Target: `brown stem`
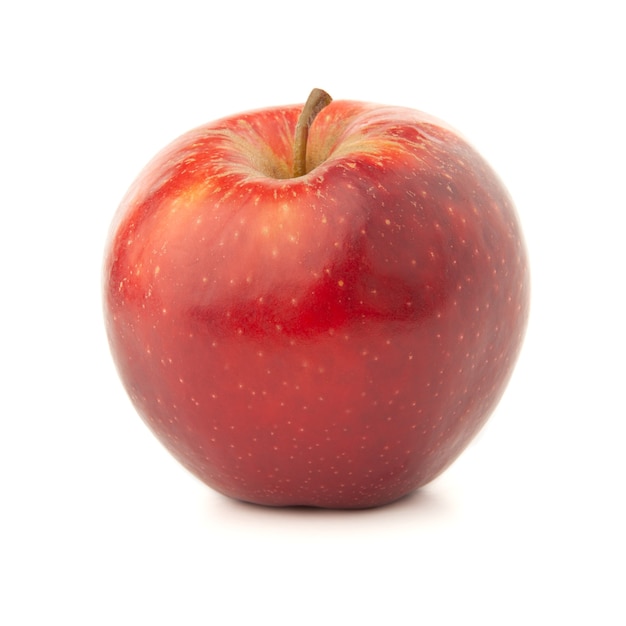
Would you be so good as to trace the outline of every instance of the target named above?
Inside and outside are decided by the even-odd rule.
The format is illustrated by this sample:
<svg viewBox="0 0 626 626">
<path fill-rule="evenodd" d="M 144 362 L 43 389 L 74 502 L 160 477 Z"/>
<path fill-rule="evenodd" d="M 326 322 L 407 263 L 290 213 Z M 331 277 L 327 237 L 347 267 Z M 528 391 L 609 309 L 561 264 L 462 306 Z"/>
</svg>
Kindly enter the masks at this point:
<svg viewBox="0 0 626 626">
<path fill-rule="evenodd" d="M 314 88 L 311 92 L 304 106 L 297 123 L 295 132 L 293 176 L 298 177 L 306 174 L 306 163 L 307 141 L 310 127 L 318 113 L 332 101 L 331 95 L 320 89 Z"/>
</svg>

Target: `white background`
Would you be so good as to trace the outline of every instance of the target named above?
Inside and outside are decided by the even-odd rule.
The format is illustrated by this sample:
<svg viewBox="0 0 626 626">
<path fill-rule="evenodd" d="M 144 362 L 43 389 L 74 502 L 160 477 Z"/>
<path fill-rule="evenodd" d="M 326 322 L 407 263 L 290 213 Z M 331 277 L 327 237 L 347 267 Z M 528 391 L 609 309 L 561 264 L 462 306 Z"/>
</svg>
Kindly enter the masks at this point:
<svg viewBox="0 0 626 626">
<path fill-rule="evenodd" d="M 0 624 L 90 624 L 300 624 L 626 624 L 625 461 L 624 265 L 625 159 L 624 29 L 618 1 L 449 2 L 368 1 L 260 2 L 27 2 L 3 3 L 0 13 L 0 248 L 2 399 L 0 430 Z M 186 130 L 216 118 L 252 108 L 303 101 L 315 85 L 335 96 L 416 107 L 445 119 L 463 132 L 499 172 L 517 203 L 533 266 L 533 307 L 526 345 L 509 388 L 487 428 L 449 471 L 418 494 L 386 508 L 356 513 L 265 509 L 229 501 L 200 484 L 170 458 L 135 414 L 116 376 L 104 337 L 100 299 L 100 265 L 108 224 L 126 188 L 154 153 Z"/>
</svg>

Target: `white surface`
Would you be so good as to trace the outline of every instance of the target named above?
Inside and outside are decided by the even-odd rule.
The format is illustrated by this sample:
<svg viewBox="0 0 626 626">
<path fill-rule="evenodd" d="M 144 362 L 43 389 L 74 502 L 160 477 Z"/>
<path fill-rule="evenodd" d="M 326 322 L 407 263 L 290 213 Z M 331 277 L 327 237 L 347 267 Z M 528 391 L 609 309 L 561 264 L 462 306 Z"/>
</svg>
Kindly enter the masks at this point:
<svg viewBox="0 0 626 626">
<path fill-rule="evenodd" d="M 0 623 L 10 626 L 41 624 L 413 624 L 625 624 L 624 447 L 626 410 L 624 400 L 624 145 L 626 141 L 623 61 L 626 57 L 619 2 L 528 2 L 518 7 L 503 2 L 367 2 L 145 3 L 115 1 L 101 4 L 62 1 L 5 3 L 0 11 L 0 165 L 3 213 L 0 229 L 2 400 L 0 431 Z M 388 508 L 358 513 L 271 510 L 229 502 L 198 483 L 168 456 L 135 415 L 117 379 L 105 344 L 100 309 L 100 263 L 108 222 L 127 187 L 150 156 L 179 134 L 205 121 L 256 107 L 303 101 L 312 86 L 324 87 L 336 98 L 362 99 L 421 108 L 457 126 L 494 165 L 515 198 L 528 241 L 533 273 L 533 309 L 525 349 L 509 389 L 486 430 L 448 472 L 417 495 Z"/>
</svg>

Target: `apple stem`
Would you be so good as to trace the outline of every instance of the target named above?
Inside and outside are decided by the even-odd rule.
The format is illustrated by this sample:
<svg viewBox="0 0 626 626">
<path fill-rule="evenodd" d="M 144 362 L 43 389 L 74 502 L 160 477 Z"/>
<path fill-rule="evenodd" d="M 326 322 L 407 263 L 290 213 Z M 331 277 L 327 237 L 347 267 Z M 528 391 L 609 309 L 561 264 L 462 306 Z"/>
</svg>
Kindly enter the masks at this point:
<svg viewBox="0 0 626 626">
<path fill-rule="evenodd" d="M 294 153 L 293 176 L 298 177 L 306 174 L 306 163 L 307 141 L 310 128 L 315 118 L 323 108 L 325 108 L 332 100 L 331 95 L 320 89 L 314 88 L 311 92 L 306 102 L 298 119 L 295 132 Z"/>
</svg>

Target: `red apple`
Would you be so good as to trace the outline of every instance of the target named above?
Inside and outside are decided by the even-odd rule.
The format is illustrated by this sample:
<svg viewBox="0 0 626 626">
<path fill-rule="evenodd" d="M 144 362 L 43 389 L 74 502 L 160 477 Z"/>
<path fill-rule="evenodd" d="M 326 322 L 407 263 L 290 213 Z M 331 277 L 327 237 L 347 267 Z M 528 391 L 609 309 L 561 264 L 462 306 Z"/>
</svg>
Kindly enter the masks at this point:
<svg viewBox="0 0 626 626">
<path fill-rule="evenodd" d="M 306 106 L 287 106 L 245 113 L 205 125 L 182 136 L 156 156 L 130 188 L 113 221 L 104 263 L 104 303 L 107 334 L 119 374 L 139 414 L 169 451 L 195 475 L 222 494 L 253 503 L 344 508 L 373 507 L 394 501 L 434 479 L 453 462 L 484 424 L 501 397 L 521 347 L 529 309 L 529 276 L 525 247 L 513 204 L 503 185 L 483 158 L 451 127 L 417 110 L 349 101 L 332 101 L 316 90 Z"/>
</svg>

